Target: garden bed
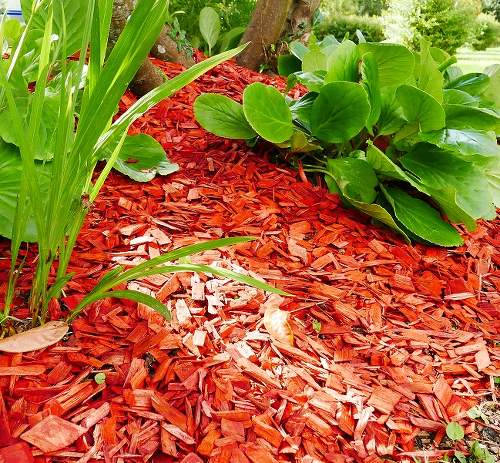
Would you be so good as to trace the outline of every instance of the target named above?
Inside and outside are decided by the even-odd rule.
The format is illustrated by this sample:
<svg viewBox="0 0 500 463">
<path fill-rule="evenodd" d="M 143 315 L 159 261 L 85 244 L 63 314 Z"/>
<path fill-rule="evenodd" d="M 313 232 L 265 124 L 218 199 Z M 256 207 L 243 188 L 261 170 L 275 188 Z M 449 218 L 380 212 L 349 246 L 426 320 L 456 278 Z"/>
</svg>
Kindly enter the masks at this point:
<svg viewBox="0 0 500 463">
<path fill-rule="evenodd" d="M 170 159 L 180 165 L 180 172 L 142 185 L 112 173 L 88 217 L 69 270 L 76 273 L 61 304 L 51 303 L 51 318 L 61 318 L 112 264 L 132 264 L 183 245 L 222 236 L 251 235 L 259 237 L 257 241 L 203 254 L 192 261 L 221 265 L 257 276 L 295 295 L 284 300 L 229 281 L 186 274 L 153 278 L 132 284 L 170 305 L 175 318 L 169 323 L 144 306 L 109 300 L 96 304 L 72 324 L 72 331 L 65 341 L 37 353 L 0 355 L 0 454 L 18 463 L 41 461 L 203 462 L 264 463 L 277 461 L 352 462 L 413 461 L 413 457 L 442 458 L 448 451 L 439 449 L 448 421 L 459 421 L 470 439 L 478 438 L 480 426 L 466 412 L 484 399 L 497 395 L 493 377 L 500 376 L 499 333 L 499 221 L 480 223 L 475 233 L 464 235 L 466 245 L 453 249 L 407 245 L 389 230 L 372 225 L 367 217 L 341 206 L 337 197 L 308 182 L 293 170 L 269 162 L 268 153 L 257 153 L 242 143 L 216 138 L 198 127 L 192 116 L 192 103 L 199 92 L 219 92 L 238 99 L 247 83 L 268 78 L 226 63 L 150 111 L 134 125 L 132 133 L 149 133 L 162 143 Z M 271 337 L 262 317 L 266 311 L 281 316 L 279 309 L 289 314 L 286 339 Z M 423 431 L 432 437 L 431 450 L 417 448 L 415 443 Z M 9 260 L 1 257 L 0 291 L 5 291 Z M 26 270 L 17 287 L 29 289 L 29 274 Z M 160 64 L 171 76 L 180 70 L 176 65 Z M 25 319 L 29 312 L 19 307 L 12 315 Z M 125 108 L 135 100 L 130 94 L 121 100 Z M 2 255 L 7 256 L 8 242 L 2 241 Z M 25 270 L 33 264 L 28 253 Z"/>
</svg>

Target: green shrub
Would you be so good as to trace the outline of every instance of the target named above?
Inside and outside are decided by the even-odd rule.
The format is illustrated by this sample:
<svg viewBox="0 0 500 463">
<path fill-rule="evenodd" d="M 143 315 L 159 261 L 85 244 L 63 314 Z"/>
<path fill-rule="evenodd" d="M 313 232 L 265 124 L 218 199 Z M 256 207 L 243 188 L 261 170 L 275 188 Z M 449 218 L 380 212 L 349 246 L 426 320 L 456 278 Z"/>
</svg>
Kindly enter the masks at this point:
<svg viewBox="0 0 500 463">
<path fill-rule="evenodd" d="M 284 157 L 308 172 L 322 173 L 330 191 L 339 195 L 347 206 L 355 208 L 390 227 L 406 238 L 447 246 L 460 246 L 463 241 L 456 229 L 440 216 L 444 215 L 453 223 L 463 224 L 471 231 L 475 229 L 477 219 L 494 219 L 500 202 L 500 153 L 495 134 L 500 126 L 499 104 L 495 84 L 498 77 L 496 66 L 481 73 L 461 74 L 459 68 L 450 66 L 455 60 L 423 40 L 421 50 L 415 53 L 401 44 L 354 42 L 347 39 L 340 43 L 330 36 L 320 41 L 311 40 L 308 46 L 294 41 L 289 47 L 294 59 L 283 63 L 291 70 L 293 63 L 298 67 L 288 75 L 288 89 L 299 82 L 310 91 L 296 101 L 272 87 L 257 82 L 245 87 L 242 104 L 220 94 L 203 94 L 196 99 L 194 106 L 195 117 L 202 127 L 218 136 L 233 139 L 245 139 L 251 144 L 264 140 L 285 151 Z"/>
<path fill-rule="evenodd" d="M 474 37 L 471 42 L 472 47 L 477 50 L 484 50 L 490 47 L 497 46 L 500 42 L 500 24 L 493 15 L 484 13 L 482 13 L 476 18 L 475 31 Z"/>
<path fill-rule="evenodd" d="M 475 19 L 480 12 L 481 5 L 479 0 L 391 0 L 388 10 L 384 16 L 385 34 L 389 40 L 408 45 L 414 49 L 417 49 L 422 38 L 428 39 L 432 46 L 441 48 L 449 53 L 453 53 L 463 44 L 472 40 L 475 30 Z"/>
<path fill-rule="evenodd" d="M 198 27 L 199 17 L 201 10 L 205 7 L 209 6 L 218 11 L 221 21 L 221 32 L 225 32 L 237 27 L 246 26 L 249 22 L 254 8 L 257 0 L 192 0 L 189 2 L 182 0 L 171 0 L 170 5 L 170 10 L 175 11 L 180 10 L 185 12 L 177 17 L 181 28 L 186 31 L 188 38 L 196 37 L 200 35 Z"/>
<path fill-rule="evenodd" d="M 357 15 L 380 16 L 382 12 L 387 6 L 387 0 L 322 0 L 320 7 L 321 11 L 329 18 L 333 18 L 337 15 L 341 14 L 346 15 Z"/>
<path fill-rule="evenodd" d="M 315 27 L 314 32 L 318 39 L 321 39 L 327 35 L 334 35 L 337 39 L 341 40 L 347 35 L 349 39 L 353 40 L 356 36 L 356 30 L 360 30 L 368 42 L 379 42 L 385 39 L 383 27 L 379 18 L 375 17 L 351 15 L 347 15 L 345 16 L 338 16 Z"/>
</svg>

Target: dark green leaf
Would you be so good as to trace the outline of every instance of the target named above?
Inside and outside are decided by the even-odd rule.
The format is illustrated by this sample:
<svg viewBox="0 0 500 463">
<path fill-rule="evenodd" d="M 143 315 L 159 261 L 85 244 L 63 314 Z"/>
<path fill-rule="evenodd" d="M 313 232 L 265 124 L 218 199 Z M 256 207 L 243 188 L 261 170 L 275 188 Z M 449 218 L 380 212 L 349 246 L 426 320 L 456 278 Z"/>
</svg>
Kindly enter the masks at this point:
<svg viewBox="0 0 500 463">
<path fill-rule="evenodd" d="M 194 107 L 194 111 L 197 122 L 208 131 L 218 136 L 233 139 L 249 139 L 254 138 L 257 134 L 246 120 L 243 110 L 243 106 L 237 102 L 223 95 L 206 93 L 201 95 L 195 100 Z"/>
<path fill-rule="evenodd" d="M 429 242 L 443 246 L 458 246 L 463 244 L 463 240 L 455 229 L 448 223 L 443 220 L 438 212 L 427 203 L 413 196 L 398 188 L 381 186 L 382 190 L 393 209 L 396 217 L 399 222 L 410 231 L 417 236 Z"/>
<path fill-rule="evenodd" d="M 371 131 L 373 126 L 378 120 L 381 114 L 382 100 L 380 89 L 377 64 L 372 53 L 370 52 L 363 55 L 363 59 L 361 67 L 362 80 L 362 84 L 369 97 L 371 111 L 366 123 L 367 128 Z"/>
<path fill-rule="evenodd" d="M 221 39 L 219 48 L 219 52 L 223 52 L 235 47 L 237 47 L 245 31 L 245 28 L 240 26 L 241 27 L 236 27 L 231 29 L 224 34 Z M 300 66 L 297 68 L 300 69 Z"/>
<path fill-rule="evenodd" d="M 259 82 L 255 82 L 244 89 L 243 100 L 243 108 L 245 116 L 252 128 L 263 138 L 274 143 L 282 143 L 289 139 L 293 133 L 292 113 L 286 102 L 284 97 L 278 90 L 273 87 L 265 85 Z"/>
<path fill-rule="evenodd" d="M 286 77 L 293 73 L 301 71 L 302 67 L 301 62 L 298 58 L 292 55 L 279 55 L 278 58 L 278 71 L 279 75 Z"/>
<path fill-rule="evenodd" d="M 368 99 L 368 95 L 361 85 L 350 82 L 333 82 L 322 87 L 319 95 L 314 103 L 311 118 L 312 133 L 322 141 L 330 143 L 340 143 L 349 140 L 359 133 L 363 128 L 370 113 L 370 105 Z"/>
<path fill-rule="evenodd" d="M 458 158 L 449 152 L 429 144 L 420 143 L 409 153 L 402 157 L 400 161 L 404 167 L 413 173 L 423 184 L 432 189 L 441 190 L 454 187 L 457 195 L 457 205 L 461 208 L 470 216 L 476 219 L 481 218 L 491 219 L 495 217 L 495 210 L 492 201 L 487 180 L 480 171 L 472 164 Z"/>
</svg>

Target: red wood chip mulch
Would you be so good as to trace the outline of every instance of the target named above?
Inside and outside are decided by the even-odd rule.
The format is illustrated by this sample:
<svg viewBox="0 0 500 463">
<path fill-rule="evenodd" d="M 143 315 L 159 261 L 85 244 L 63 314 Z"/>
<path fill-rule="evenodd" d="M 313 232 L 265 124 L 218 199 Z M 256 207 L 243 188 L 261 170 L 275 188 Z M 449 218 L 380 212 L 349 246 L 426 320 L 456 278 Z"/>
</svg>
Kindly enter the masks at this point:
<svg viewBox="0 0 500 463">
<path fill-rule="evenodd" d="M 60 319 L 112 264 L 133 264 L 179 246 L 220 236 L 255 235 L 259 240 L 220 251 L 207 252 L 191 261 L 217 264 L 258 276 L 296 295 L 284 300 L 227 280 L 187 274 L 154 277 L 130 285 L 154 294 L 171 308 L 175 318 L 170 324 L 146 307 L 119 301 L 99 302 L 74 322 L 70 338 L 40 352 L 0 356 L 0 460 L 6 462 L 176 462 L 189 463 L 354 462 L 413 461 L 413 457 L 442 458 L 446 450 L 425 450 L 415 445 L 423 431 L 437 449 L 445 436 L 446 423 L 457 420 L 471 438 L 477 437 L 478 423 L 466 416 L 467 410 L 495 392 L 494 377 L 500 375 L 499 328 L 500 285 L 499 222 L 481 223 L 475 233 L 465 236 L 465 245 L 454 250 L 406 244 L 390 231 L 370 224 L 366 217 L 340 206 L 337 197 L 303 180 L 293 170 L 277 166 L 243 144 L 211 137 L 193 121 L 191 105 L 201 91 L 219 91 L 238 99 L 246 83 L 267 78 L 227 63 L 161 104 L 136 123 L 132 131 L 153 134 L 182 169 L 176 174 L 141 185 L 112 173 L 85 225 L 70 270 L 77 273 L 62 304 L 51 303 L 51 317 Z M 270 336 L 262 318 L 267 308 L 287 313 L 294 344 Z M 8 242 L 2 241 L 0 290 L 5 291 L 8 263 Z M 179 72 L 177 65 L 161 64 L 170 76 Z M 20 279 L 21 288 L 29 288 L 29 275 Z M 105 372 L 105 383 L 94 380 L 98 372 Z M 134 100 L 129 94 L 122 99 L 124 108 Z M 17 309 L 16 316 L 27 317 L 26 310 Z"/>
</svg>

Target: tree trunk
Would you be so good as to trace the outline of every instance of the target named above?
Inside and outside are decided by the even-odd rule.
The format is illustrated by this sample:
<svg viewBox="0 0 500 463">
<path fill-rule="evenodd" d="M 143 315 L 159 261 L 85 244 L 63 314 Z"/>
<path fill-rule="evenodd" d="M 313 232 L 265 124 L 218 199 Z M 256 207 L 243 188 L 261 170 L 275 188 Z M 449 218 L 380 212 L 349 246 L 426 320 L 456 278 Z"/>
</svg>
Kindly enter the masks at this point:
<svg viewBox="0 0 500 463">
<path fill-rule="evenodd" d="M 176 42 L 169 36 L 169 29 L 165 25 L 150 53 L 159 59 L 177 62 L 188 68 L 195 63 L 192 57 L 183 52 L 178 50 Z M 130 89 L 138 96 L 142 96 L 160 85 L 165 81 L 165 77 L 161 70 L 152 64 L 148 57 L 141 66 L 130 85 Z M 117 41 L 126 24 L 128 18 L 132 13 L 134 6 L 134 0 L 114 0 L 108 47 L 110 51 Z"/>
<path fill-rule="evenodd" d="M 238 63 L 253 70 L 258 70 L 259 66 L 270 61 L 270 47 L 277 43 L 282 36 L 292 36 L 301 37 L 310 30 L 313 16 L 320 4 L 320 0 L 258 0 L 251 20 L 240 43 L 250 42 L 246 49 L 237 57 Z"/>
</svg>

